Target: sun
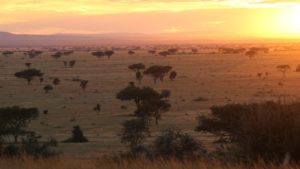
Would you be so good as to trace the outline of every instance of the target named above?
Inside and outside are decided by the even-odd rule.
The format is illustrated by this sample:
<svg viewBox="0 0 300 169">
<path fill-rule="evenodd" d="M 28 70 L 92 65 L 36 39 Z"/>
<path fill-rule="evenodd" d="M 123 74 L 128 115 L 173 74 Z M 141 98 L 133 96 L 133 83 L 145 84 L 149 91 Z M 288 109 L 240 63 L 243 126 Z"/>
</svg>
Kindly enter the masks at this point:
<svg viewBox="0 0 300 169">
<path fill-rule="evenodd" d="M 293 6 L 295 7 L 286 8 L 281 11 L 283 12 L 280 12 L 278 22 L 278 28 L 281 33 L 283 33 L 291 35 L 295 35 L 300 36 L 300 6 Z"/>
</svg>

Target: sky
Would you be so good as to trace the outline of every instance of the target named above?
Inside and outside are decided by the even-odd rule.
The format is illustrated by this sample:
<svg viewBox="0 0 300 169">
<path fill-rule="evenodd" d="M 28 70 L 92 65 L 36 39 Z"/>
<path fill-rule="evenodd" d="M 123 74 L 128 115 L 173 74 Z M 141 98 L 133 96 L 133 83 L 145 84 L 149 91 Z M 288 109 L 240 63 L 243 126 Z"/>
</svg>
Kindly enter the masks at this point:
<svg viewBox="0 0 300 169">
<path fill-rule="evenodd" d="M 187 34 L 199 37 L 212 38 L 300 38 L 300 0 L 0 0 L 0 31 L 22 34 L 41 34 L 72 33 L 89 34 L 116 33 L 168 34 Z"/>
</svg>

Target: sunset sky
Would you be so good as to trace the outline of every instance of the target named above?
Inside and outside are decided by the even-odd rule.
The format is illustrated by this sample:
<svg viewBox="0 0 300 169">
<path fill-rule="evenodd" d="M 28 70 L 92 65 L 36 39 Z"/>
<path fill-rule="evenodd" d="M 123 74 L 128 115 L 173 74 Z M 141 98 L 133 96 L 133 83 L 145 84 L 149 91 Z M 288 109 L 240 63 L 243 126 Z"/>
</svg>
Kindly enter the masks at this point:
<svg viewBox="0 0 300 169">
<path fill-rule="evenodd" d="M 43 34 L 66 33 L 96 34 L 107 33 L 124 33 L 169 34 L 188 33 L 200 36 L 214 38 L 235 38 L 252 37 L 275 38 L 300 38 L 300 0 L 0 0 L 0 31 L 25 34 Z"/>
</svg>

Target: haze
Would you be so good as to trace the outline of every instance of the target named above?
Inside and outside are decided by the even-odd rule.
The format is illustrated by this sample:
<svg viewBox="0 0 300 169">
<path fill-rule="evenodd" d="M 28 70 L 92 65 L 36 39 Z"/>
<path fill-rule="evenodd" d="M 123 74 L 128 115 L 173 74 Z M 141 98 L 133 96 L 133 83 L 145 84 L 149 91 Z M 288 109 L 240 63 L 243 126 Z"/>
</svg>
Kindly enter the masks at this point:
<svg viewBox="0 0 300 169">
<path fill-rule="evenodd" d="M 0 0 L 0 31 L 9 32 L 19 34 L 54 34 L 58 33 L 85 34 L 120 33 L 166 34 L 188 34 L 195 38 L 225 39 L 256 38 L 291 38 L 295 39 L 300 37 L 300 2 L 296 0 L 189 0 L 185 1 L 181 0 L 111 0 L 74 0 L 70 1 L 52 0 Z"/>
</svg>

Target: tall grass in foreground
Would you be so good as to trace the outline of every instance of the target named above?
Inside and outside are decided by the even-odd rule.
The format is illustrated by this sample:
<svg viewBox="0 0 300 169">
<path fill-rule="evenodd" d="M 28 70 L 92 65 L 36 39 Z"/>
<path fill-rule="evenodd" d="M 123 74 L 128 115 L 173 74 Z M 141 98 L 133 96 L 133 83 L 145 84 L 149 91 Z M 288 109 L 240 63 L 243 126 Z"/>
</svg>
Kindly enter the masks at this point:
<svg viewBox="0 0 300 169">
<path fill-rule="evenodd" d="M 187 162 L 183 162 L 176 160 L 161 160 L 151 161 L 143 159 L 136 160 L 130 161 L 126 161 L 119 163 L 114 162 L 110 160 L 96 159 L 74 159 L 68 158 L 46 159 L 40 159 L 24 158 L 19 159 L 0 159 L 0 169 L 251 169 L 286 169 L 300 169 L 300 165 L 285 165 L 287 166 L 280 165 L 268 164 L 263 162 L 259 162 L 252 165 L 238 164 L 226 164 L 221 162 L 215 161 L 203 161 Z"/>
</svg>

